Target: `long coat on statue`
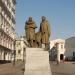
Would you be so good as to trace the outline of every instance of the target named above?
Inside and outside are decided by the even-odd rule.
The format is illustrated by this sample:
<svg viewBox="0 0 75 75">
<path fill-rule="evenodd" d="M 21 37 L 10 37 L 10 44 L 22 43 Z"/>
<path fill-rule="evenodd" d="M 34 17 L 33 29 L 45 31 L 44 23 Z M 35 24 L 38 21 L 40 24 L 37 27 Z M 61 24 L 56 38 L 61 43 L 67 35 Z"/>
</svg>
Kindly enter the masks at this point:
<svg viewBox="0 0 75 75">
<path fill-rule="evenodd" d="M 36 27 L 35 22 L 26 22 L 25 24 L 26 36 L 27 40 L 35 40 L 35 29 Z"/>
<path fill-rule="evenodd" d="M 46 20 L 40 23 L 40 30 L 42 37 L 42 43 L 44 44 L 48 44 L 49 42 L 50 32 L 50 28 L 49 24 L 47 20 Z"/>
</svg>

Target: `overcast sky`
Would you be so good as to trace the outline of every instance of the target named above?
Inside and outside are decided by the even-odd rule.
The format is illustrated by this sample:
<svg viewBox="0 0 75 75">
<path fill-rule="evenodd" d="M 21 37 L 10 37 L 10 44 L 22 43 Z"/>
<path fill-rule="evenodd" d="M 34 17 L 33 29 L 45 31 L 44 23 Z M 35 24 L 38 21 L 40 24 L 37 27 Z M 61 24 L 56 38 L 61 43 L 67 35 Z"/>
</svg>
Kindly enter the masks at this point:
<svg viewBox="0 0 75 75">
<path fill-rule="evenodd" d="M 19 35 L 23 35 L 25 34 L 24 30 L 25 22 L 28 18 L 30 16 L 32 16 L 34 21 L 36 22 L 37 27 L 38 27 L 36 31 L 38 31 L 40 25 L 41 17 L 42 16 L 46 16 L 46 17 L 50 24 L 51 28 L 51 36 L 50 38 L 52 39 L 61 38 L 65 39 L 71 37 L 75 37 L 75 0 L 17 0 L 16 9 L 16 31 Z"/>
</svg>

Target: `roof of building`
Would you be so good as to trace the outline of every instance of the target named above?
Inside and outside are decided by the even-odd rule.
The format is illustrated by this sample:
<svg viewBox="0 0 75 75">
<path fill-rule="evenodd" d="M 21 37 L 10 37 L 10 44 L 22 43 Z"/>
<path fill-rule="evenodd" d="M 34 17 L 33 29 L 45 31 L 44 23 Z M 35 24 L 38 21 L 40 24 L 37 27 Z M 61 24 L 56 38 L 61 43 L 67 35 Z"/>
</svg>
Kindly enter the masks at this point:
<svg viewBox="0 0 75 75">
<path fill-rule="evenodd" d="M 65 40 L 63 39 L 57 39 L 49 41 L 55 43 L 60 43 L 64 42 L 65 44 Z"/>
</svg>

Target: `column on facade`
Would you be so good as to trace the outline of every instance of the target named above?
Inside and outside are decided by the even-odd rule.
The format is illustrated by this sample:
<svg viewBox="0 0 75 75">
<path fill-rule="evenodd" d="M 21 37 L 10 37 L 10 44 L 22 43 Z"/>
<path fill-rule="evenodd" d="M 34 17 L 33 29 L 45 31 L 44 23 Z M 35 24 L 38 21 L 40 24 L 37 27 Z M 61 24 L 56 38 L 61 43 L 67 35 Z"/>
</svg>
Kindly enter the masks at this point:
<svg viewBox="0 0 75 75">
<path fill-rule="evenodd" d="M 2 48 L 2 60 L 4 60 L 4 50 Z"/>
<path fill-rule="evenodd" d="M 11 60 L 11 57 L 10 52 L 7 52 L 6 55 L 6 60 Z"/>
<path fill-rule="evenodd" d="M 5 54 L 5 60 L 8 60 L 8 52 L 6 50 L 4 54 Z"/>
<path fill-rule="evenodd" d="M 0 60 L 2 60 L 1 49 L 0 47 Z"/>
<path fill-rule="evenodd" d="M 2 36 L 1 35 L 2 33 L 0 31 L 0 46 L 2 42 Z"/>
<path fill-rule="evenodd" d="M 0 29 L 1 27 L 1 5 L 0 7 Z"/>
<path fill-rule="evenodd" d="M 2 9 L 0 5 L 0 29 L 2 26 L 2 13 L 1 15 Z"/>
</svg>

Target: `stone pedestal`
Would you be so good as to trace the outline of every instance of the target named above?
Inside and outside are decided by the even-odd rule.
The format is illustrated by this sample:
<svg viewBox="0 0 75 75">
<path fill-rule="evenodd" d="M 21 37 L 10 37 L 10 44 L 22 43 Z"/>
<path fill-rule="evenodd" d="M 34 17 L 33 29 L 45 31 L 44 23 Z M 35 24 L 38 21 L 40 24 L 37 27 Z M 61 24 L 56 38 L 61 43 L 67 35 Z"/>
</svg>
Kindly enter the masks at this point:
<svg viewBox="0 0 75 75">
<path fill-rule="evenodd" d="M 39 48 L 26 48 L 26 59 L 25 70 L 24 75 L 51 75 L 51 71 L 49 61 L 49 55 L 48 51 L 44 51 L 43 49 Z"/>
</svg>

